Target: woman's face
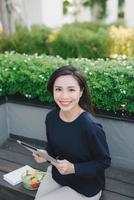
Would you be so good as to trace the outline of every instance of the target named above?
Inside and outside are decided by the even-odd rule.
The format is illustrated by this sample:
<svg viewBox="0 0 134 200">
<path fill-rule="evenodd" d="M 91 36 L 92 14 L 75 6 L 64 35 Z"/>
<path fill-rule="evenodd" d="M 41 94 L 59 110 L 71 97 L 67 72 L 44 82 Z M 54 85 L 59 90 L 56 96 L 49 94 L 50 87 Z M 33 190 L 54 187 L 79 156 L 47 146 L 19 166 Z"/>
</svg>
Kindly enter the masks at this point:
<svg viewBox="0 0 134 200">
<path fill-rule="evenodd" d="M 64 75 L 59 77 L 55 80 L 55 81 L 53 89 L 53 93 L 54 99 L 56 103 L 60 108 L 63 111 L 71 111 L 71 110 L 76 108 L 80 105 L 78 105 L 80 97 L 82 96 L 82 92 L 79 85 L 77 81 L 73 76 L 69 75 Z"/>
</svg>

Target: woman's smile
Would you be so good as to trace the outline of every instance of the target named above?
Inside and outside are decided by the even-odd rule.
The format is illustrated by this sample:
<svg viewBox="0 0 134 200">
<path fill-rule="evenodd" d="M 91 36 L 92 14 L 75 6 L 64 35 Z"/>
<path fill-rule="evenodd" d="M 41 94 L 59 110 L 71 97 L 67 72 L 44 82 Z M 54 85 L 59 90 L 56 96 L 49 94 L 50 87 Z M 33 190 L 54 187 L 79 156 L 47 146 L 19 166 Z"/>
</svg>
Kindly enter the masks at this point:
<svg viewBox="0 0 134 200">
<path fill-rule="evenodd" d="M 62 105 L 61 106 L 65 107 L 63 106 L 68 107 L 71 103 L 71 101 L 60 101 L 58 102 Z"/>
</svg>

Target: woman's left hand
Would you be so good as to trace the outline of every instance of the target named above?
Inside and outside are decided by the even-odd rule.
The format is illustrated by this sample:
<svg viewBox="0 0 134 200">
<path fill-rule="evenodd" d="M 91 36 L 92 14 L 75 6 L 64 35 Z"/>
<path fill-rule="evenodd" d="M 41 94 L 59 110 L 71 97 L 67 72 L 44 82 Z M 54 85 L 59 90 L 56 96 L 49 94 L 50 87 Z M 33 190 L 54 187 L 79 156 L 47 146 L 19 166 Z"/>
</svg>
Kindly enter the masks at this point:
<svg viewBox="0 0 134 200">
<path fill-rule="evenodd" d="M 74 164 L 73 164 L 70 162 L 66 160 L 57 160 L 57 162 L 54 162 L 52 163 L 62 175 L 72 174 L 76 172 L 75 171 Z"/>
</svg>

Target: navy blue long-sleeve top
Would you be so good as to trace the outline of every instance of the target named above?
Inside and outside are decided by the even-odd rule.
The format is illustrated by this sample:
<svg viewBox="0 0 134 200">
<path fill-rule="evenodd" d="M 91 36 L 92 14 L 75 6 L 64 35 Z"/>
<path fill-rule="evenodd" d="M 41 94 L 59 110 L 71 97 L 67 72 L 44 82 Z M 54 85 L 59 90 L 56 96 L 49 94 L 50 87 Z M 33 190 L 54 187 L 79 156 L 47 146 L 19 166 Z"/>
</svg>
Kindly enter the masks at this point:
<svg viewBox="0 0 134 200">
<path fill-rule="evenodd" d="M 52 170 L 52 176 L 55 181 L 60 184 L 64 186 L 68 186 L 72 188 L 78 192 L 88 197 L 96 195 L 99 191 L 104 189 L 105 183 L 105 175 L 104 173 L 106 168 L 110 166 L 110 161 L 111 161 L 104 131 L 102 127 L 89 112 L 84 112 L 79 115 L 74 121 L 70 122 L 64 122 L 59 116 L 59 109 L 54 109 L 48 113 L 46 119 L 46 129 L 48 144 L 46 149 L 50 155 L 56 158 L 58 156 L 60 160 L 65 159 L 69 161 L 74 164 L 75 170 L 74 174 L 65 175 L 61 175 L 58 171 L 53 165 Z"/>
</svg>

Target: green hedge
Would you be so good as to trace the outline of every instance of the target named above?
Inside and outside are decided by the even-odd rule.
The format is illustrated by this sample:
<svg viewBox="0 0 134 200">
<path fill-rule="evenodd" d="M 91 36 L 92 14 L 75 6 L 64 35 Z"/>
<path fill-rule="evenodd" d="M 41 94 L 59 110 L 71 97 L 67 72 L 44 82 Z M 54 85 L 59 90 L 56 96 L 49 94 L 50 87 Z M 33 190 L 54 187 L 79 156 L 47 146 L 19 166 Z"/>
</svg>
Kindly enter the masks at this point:
<svg viewBox="0 0 134 200">
<path fill-rule="evenodd" d="M 115 112 L 123 109 L 128 112 L 134 112 L 134 58 L 129 59 L 124 61 L 118 60 L 108 60 L 99 59 L 95 61 L 83 58 L 79 59 L 69 59 L 65 60 L 60 57 L 55 57 L 43 55 L 39 56 L 35 55 L 30 56 L 11 53 L 4 54 L 0 54 L 0 96 L 14 94 L 19 93 L 30 99 L 38 98 L 41 102 L 52 102 L 52 98 L 46 89 L 47 82 L 50 75 L 55 68 L 67 64 L 73 64 L 81 68 L 81 69 L 85 74 L 91 90 L 93 99 L 93 102 L 96 109 L 110 110 Z"/>
</svg>

